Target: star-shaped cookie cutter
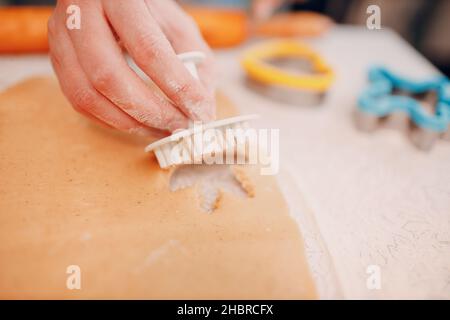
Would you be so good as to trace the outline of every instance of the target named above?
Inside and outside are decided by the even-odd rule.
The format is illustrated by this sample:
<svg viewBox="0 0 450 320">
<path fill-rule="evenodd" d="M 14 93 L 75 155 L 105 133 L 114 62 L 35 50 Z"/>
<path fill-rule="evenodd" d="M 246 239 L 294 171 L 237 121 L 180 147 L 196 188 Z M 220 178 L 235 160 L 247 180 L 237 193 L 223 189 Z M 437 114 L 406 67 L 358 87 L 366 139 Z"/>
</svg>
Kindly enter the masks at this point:
<svg viewBox="0 0 450 320">
<path fill-rule="evenodd" d="M 441 137 L 450 141 L 450 80 L 442 75 L 423 81 L 412 80 L 401 77 L 383 67 L 376 66 L 369 69 L 368 77 L 370 85 L 363 91 L 358 100 L 357 127 L 364 131 L 373 131 L 382 124 L 388 124 L 388 126 L 407 130 L 411 135 L 412 142 L 421 150 L 429 150 L 437 139 Z M 433 101 L 421 101 L 416 97 L 429 98 L 433 93 Z"/>
</svg>

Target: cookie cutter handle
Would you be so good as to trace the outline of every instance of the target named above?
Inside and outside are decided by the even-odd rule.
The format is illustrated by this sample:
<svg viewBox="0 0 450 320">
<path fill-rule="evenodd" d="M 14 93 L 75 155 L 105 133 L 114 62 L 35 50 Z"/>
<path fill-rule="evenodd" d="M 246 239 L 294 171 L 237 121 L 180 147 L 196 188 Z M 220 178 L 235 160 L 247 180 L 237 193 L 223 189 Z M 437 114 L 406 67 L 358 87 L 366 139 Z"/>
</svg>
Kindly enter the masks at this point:
<svg viewBox="0 0 450 320">
<path fill-rule="evenodd" d="M 199 80 L 197 65 L 203 62 L 206 58 L 206 54 L 200 51 L 192 51 L 190 52 L 186 52 L 178 55 L 178 57 L 183 63 L 192 76 L 196 79 Z"/>
</svg>

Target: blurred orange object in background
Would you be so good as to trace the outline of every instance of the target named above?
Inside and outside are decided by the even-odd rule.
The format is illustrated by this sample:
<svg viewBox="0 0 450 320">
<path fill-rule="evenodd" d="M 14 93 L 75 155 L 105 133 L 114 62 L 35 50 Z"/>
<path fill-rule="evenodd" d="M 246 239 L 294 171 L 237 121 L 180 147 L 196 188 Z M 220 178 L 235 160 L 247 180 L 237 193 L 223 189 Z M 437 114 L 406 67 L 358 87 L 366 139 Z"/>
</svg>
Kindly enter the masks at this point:
<svg viewBox="0 0 450 320">
<path fill-rule="evenodd" d="M 239 44 L 246 40 L 248 35 L 248 19 L 245 10 L 239 9 L 203 7 L 197 6 L 184 6 L 184 8 L 189 15 L 191 15 L 198 25 L 203 36 L 209 45 L 213 48 L 222 48 L 231 47 Z"/>
<path fill-rule="evenodd" d="M 333 24 L 331 19 L 323 15 L 312 12 L 284 13 L 278 14 L 262 22 L 251 22 L 245 10 L 228 8 L 193 6 L 183 6 L 187 13 L 193 17 L 207 43 L 213 48 L 226 48 L 236 46 L 242 43 L 251 35 L 274 37 L 288 37 L 319 36 L 328 30 Z M 47 22 L 54 8 L 49 6 L 42 7 L 22 6 L 8 6 L 0 8 L 0 53 L 23 53 L 44 52 L 48 51 L 47 30 Z"/>
<path fill-rule="evenodd" d="M 284 13 L 277 14 L 265 21 L 257 24 L 254 28 L 255 34 L 260 36 L 279 37 L 311 37 L 320 36 L 331 28 L 334 23 L 329 17 L 318 13 L 307 11 L 304 12 Z"/>
<path fill-rule="evenodd" d="M 314 37 L 322 35 L 330 29 L 334 23 L 329 17 L 318 13 L 308 11 L 304 12 L 284 13 L 277 14 L 270 18 L 261 22 L 255 21 L 250 21 L 245 10 L 212 7 L 186 6 L 184 8 L 194 19 L 199 26 L 201 32 L 205 39 L 212 48 L 222 48 L 236 46 L 243 42 L 250 36 L 279 37 Z"/>
<path fill-rule="evenodd" d="M 0 7 L 0 53 L 19 53 L 42 52 L 48 51 L 47 30 L 47 22 L 52 12 L 53 7 L 20 7 L 8 6 L 6 7 Z"/>
<path fill-rule="evenodd" d="M 5 7 L 0 7 L 0 53 L 21 53 L 44 52 L 48 51 L 47 30 L 47 22 L 54 7 L 12 6 Z M 245 10 L 235 9 L 228 9 L 191 6 L 183 7 L 194 19 L 199 26 L 202 34 L 210 46 L 214 48 L 221 48 L 234 46 L 246 40 L 248 34 L 247 27 L 247 16 Z"/>
</svg>

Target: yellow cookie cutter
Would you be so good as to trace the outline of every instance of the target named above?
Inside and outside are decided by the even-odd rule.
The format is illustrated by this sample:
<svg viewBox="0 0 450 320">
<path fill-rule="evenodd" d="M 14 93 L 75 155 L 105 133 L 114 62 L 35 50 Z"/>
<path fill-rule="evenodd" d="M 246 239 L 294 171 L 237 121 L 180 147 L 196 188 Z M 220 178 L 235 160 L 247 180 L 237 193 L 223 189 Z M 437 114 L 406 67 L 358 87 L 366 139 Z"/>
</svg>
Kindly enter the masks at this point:
<svg viewBox="0 0 450 320">
<path fill-rule="evenodd" d="M 245 53 L 242 60 L 242 65 L 250 78 L 266 85 L 279 86 L 293 89 L 308 90 L 322 93 L 328 90 L 334 80 L 334 73 L 332 69 L 322 58 L 319 54 L 303 43 L 285 40 L 286 41 L 273 41 L 254 46 Z M 297 74 L 284 70 L 272 65 L 267 61 L 271 59 L 281 59 L 284 58 L 295 58 L 308 60 L 311 63 L 313 74 Z"/>
</svg>

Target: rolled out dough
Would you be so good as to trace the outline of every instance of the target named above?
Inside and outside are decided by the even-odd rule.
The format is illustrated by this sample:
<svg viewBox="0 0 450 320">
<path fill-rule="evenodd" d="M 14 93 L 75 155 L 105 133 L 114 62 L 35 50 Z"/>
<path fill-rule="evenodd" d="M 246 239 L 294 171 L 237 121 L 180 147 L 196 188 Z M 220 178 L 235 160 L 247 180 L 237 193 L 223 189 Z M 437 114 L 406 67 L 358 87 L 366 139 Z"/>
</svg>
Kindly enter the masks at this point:
<svg viewBox="0 0 450 320">
<path fill-rule="evenodd" d="M 160 170 L 153 156 L 143 153 L 147 141 L 98 127 L 74 112 L 61 93 L 55 79 L 35 78 L 18 85 L 0 94 L 0 298 L 157 298 L 161 299 L 190 298 L 236 298 L 315 298 L 315 289 L 306 263 L 301 236 L 296 223 L 290 217 L 285 203 L 273 177 L 260 176 L 256 167 L 245 168 L 255 186 L 255 198 L 244 198 L 224 193 L 220 207 L 210 215 L 200 209 L 195 187 L 169 192 L 169 171 Z M 79 265 L 81 272 L 81 289 L 69 290 L 66 285 L 69 275 L 65 272 L 70 265 Z M 219 114 L 229 115 L 231 106 L 223 97 L 219 97 Z"/>
</svg>

